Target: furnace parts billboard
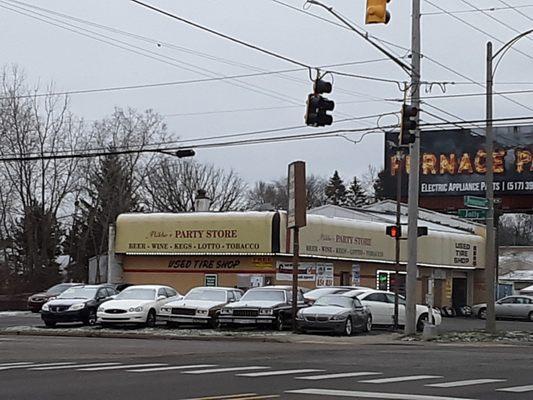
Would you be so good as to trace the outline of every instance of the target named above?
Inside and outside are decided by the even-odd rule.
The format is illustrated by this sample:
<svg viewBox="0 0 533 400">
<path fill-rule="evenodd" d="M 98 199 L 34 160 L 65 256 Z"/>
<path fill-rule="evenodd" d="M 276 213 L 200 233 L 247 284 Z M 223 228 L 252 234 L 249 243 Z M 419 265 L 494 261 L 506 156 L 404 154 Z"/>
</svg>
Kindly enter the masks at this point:
<svg viewBox="0 0 533 400">
<path fill-rule="evenodd" d="M 421 131 L 420 196 L 450 196 L 483 195 L 485 191 L 486 158 L 484 129 L 460 129 L 456 130 Z M 494 127 L 495 141 L 493 157 L 494 163 L 494 185 L 495 195 L 533 195 L 533 126 L 516 126 L 514 127 Z M 395 196 L 395 178 L 400 166 L 396 156 L 395 145 L 397 134 L 387 133 L 385 144 L 385 164 L 388 193 L 391 198 Z M 407 175 L 411 158 L 407 157 L 406 161 L 402 166 L 403 174 Z"/>
</svg>

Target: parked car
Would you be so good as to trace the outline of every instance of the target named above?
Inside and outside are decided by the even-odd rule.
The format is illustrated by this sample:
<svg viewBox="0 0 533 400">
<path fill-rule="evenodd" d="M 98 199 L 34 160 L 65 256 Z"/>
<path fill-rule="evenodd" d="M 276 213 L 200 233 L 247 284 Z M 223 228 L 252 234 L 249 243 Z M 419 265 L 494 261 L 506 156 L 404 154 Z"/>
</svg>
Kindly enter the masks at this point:
<svg viewBox="0 0 533 400">
<path fill-rule="evenodd" d="M 298 312 L 296 321 L 298 329 L 303 332 L 314 330 L 323 331 L 333 331 L 350 337 L 356 330 L 366 332 L 370 330 L 372 326 L 372 317 L 368 307 L 363 306 L 359 299 L 356 296 L 350 297 L 339 294 L 323 295 L 317 299 L 311 307 L 303 308 Z"/>
<path fill-rule="evenodd" d="M 291 319 L 292 301 L 292 290 L 291 286 L 266 286 L 253 288 L 247 291 L 239 301 L 229 304 L 222 308 L 219 318 L 220 324 L 222 326 L 230 324 L 270 326 L 278 330 L 282 330 L 286 328 Z M 305 306 L 304 299 L 300 288 L 297 295 L 298 299 L 297 307 L 301 308 Z"/>
<path fill-rule="evenodd" d="M 343 295 L 348 296 L 354 295 L 358 297 L 362 304 L 369 307 L 374 325 L 384 325 L 388 326 L 393 325 L 394 311 L 395 296 L 392 292 L 370 289 L 372 290 L 356 290 L 344 293 Z M 422 331 L 425 323 L 428 319 L 428 306 L 416 304 L 416 327 L 418 331 Z M 405 298 L 399 295 L 398 321 L 399 325 L 405 325 Z M 435 325 L 440 325 L 442 320 L 440 310 L 433 308 L 432 313 Z"/>
<path fill-rule="evenodd" d="M 66 290 L 54 299 L 49 301 L 43 305 L 41 312 L 41 317 L 47 327 L 54 327 L 56 323 L 71 322 L 81 322 L 86 325 L 92 325 L 96 324 L 97 318 L 97 308 L 104 302 L 109 300 L 117 293 L 111 285 L 85 285 L 72 287 Z"/>
<path fill-rule="evenodd" d="M 35 313 L 39 312 L 41 309 L 43 304 L 49 300 L 57 296 L 66 290 L 74 286 L 80 286 L 84 284 L 80 283 L 61 283 L 51 287 L 45 291 L 41 292 L 31 295 L 28 299 L 28 309 Z"/>
<path fill-rule="evenodd" d="M 533 296 L 523 295 L 511 295 L 503 298 L 495 302 L 495 313 L 497 318 L 502 318 L 525 319 L 533 322 Z M 487 308 L 486 304 L 480 304 L 472 306 L 472 315 L 473 315 L 481 319 L 485 319 L 487 314 Z"/>
<path fill-rule="evenodd" d="M 97 311 L 97 320 L 104 326 L 108 326 L 112 324 L 141 324 L 150 327 L 155 326 L 157 316 L 160 312 L 160 307 L 169 302 L 178 299 L 182 297 L 176 290 L 168 286 L 156 285 L 137 285 L 128 287 L 121 292 L 113 299 L 102 304 Z"/>
<path fill-rule="evenodd" d="M 303 294 L 305 300 L 307 304 L 312 304 L 320 297 L 325 295 L 334 294 L 339 294 L 353 290 L 360 289 L 370 289 L 365 287 L 353 286 L 330 286 L 326 287 L 320 287 L 310 290 Z"/>
<path fill-rule="evenodd" d="M 183 299 L 169 302 L 162 307 L 158 319 L 165 321 L 171 326 L 176 326 L 182 323 L 208 325 L 212 327 L 218 327 L 220 310 L 226 305 L 240 300 L 244 292 L 239 289 L 220 287 L 198 287 L 192 289 L 185 295 Z"/>
</svg>

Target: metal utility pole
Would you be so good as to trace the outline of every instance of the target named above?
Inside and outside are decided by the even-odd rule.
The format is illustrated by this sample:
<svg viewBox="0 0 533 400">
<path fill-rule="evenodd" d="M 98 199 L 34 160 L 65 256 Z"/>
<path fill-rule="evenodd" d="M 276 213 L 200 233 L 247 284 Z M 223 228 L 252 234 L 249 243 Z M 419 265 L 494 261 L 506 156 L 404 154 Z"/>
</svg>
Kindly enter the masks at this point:
<svg viewBox="0 0 533 400">
<path fill-rule="evenodd" d="M 486 154 L 486 172 L 485 176 L 486 190 L 486 196 L 488 204 L 486 219 L 485 263 L 485 270 L 487 301 L 486 326 L 485 327 L 488 332 L 495 332 L 496 328 L 495 319 L 495 296 L 494 291 L 495 251 L 494 206 L 494 198 L 493 183 L 494 179 L 493 168 L 493 153 L 494 141 L 492 125 L 493 113 L 492 101 L 493 81 L 493 64 L 492 44 L 489 40 L 487 44 L 486 99 L 486 142 L 485 146 Z"/>
<path fill-rule="evenodd" d="M 416 331 L 416 298 L 417 270 L 417 248 L 419 184 L 420 148 L 420 132 L 418 128 L 415 133 L 416 138 L 410 147 L 410 160 L 409 179 L 408 202 L 408 254 L 406 288 L 406 313 L 405 334 L 414 334 Z M 420 0 L 412 0 L 412 41 L 411 45 L 412 49 L 411 54 L 411 105 L 420 110 L 420 83 L 421 61 L 420 46 L 421 48 L 420 11 Z M 418 126 L 419 117 L 417 113 L 415 118 Z"/>
<path fill-rule="evenodd" d="M 394 308 L 394 330 L 398 329 L 399 321 L 399 280 L 400 258 L 400 245 L 401 235 L 397 235 L 395 238 L 395 282 L 393 290 L 395 295 Z M 396 225 L 399 229 L 401 226 L 401 199 L 402 193 L 403 153 L 400 146 L 400 139 L 398 136 L 398 148 L 396 154 L 397 161 L 399 165 L 397 172 L 396 212 Z"/>
</svg>

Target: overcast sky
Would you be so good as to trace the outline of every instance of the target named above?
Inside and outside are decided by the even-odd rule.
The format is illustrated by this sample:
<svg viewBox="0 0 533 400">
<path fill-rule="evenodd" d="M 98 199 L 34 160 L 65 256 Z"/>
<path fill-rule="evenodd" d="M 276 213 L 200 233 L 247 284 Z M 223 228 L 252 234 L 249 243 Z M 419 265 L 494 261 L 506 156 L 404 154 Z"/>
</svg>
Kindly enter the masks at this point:
<svg viewBox="0 0 533 400">
<path fill-rule="evenodd" d="M 3 64 L 17 64 L 24 69 L 30 84 L 54 82 L 57 90 L 64 91 L 167 82 L 299 68 L 293 64 L 262 54 L 149 10 L 127 0 L 28 0 L 24 3 L 10 0 L 0 0 L 0 13 L 3 42 L 0 58 Z M 295 72 L 221 81 L 112 92 L 71 95 L 73 112 L 89 121 L 111 114 L 114 107 L 132 107 L 140 111 L 150 108 L 163 115 L 174 138 L 190 139 L 268 129 L 302 126 L 306 98 L 312 87 L 307 69 Z M 145 0 L 154 6 L 311 66 L 379 60 L 373 62 L 330 68 L 338 71 L 401 80 L 408 79 L 405 73 L 355 33 L 287 7 L 283 3 L 302 10 L 303 0 Z M 430 14 L 422 16 L 422 81 L 453 81 L 459 84 L 446 86 L 446 94 L 482 93 L 485 89 L 470 82 L 484 83 L 486 42 L 491 39 L 497 48 L 520 32 L 533 27 L 533 8 L 530 0 L 422 0 L 423 13 L 442 12 L 431 3 L 447 11 L 455 12 L 480 8 L 507 8 L 483 13 Z M 383 133 L 371 133 L 356 144 L 342 138 L 333 138 L 227 148 L 198 150 L 198 160 L 237 171 L 247 182 L 276 179 L 286 174 L 288 162 L 306 160 L 309 173 L 330 177 L 336 168 L 345 180 L 365 172 L 369 164 L 379 167 L 383 165 Z M 333 93 L 327 95 L 337 103 L 334 113 L 335 120 L 400 111 L 399 103 L 384 100 L 402 98 L 396 84 L 363 80 L 335 75 Z M 388 4 L 392 19 L 388 25 L 364 25 L 365 0 L 323 0 L 350 20 L 377 37 L 395 45 L 387 47 L 399 56 L 406 57 L 411 33 L 410 0 L 393 0 Z M 521 40 L 505 57 L 497 71 L 495 90 L 531 89 L 533 84 L 533 37 Z M 448 120 L 485 118 L 484 96 L 477 97 L 428 100 L 423 109 Z M 532 115 L 527 109 L 502 98 L 495 98 L 495 117 Z M 377 118 L 336 123 L 329 129 L 373 127 L 378 124 Z M 137 38 L 53 14 L 49 11 L 134 34 Z M 253 137 L 262 137 L 325 130 L 320 128 L 304 128 Z M 334 21 L 324 9 L 312 5 L 306 12 Z M 532 94 L 510 96 L 527 107 L 533 107 Z M 387 116 L 378 121 L 381 126 L 397 122 L 395 116 Z M 424 96 L 442 95 L 440 88 L 434 85 L 429 94 L 422 90 Z M 354 142 L 361 138 L 359 133 L 346 135 Z M 423 121 L 437 121 L 433 116 L 422 114 Z M 83 37 L 79 32 L 98 38 Z"/>
</svg>

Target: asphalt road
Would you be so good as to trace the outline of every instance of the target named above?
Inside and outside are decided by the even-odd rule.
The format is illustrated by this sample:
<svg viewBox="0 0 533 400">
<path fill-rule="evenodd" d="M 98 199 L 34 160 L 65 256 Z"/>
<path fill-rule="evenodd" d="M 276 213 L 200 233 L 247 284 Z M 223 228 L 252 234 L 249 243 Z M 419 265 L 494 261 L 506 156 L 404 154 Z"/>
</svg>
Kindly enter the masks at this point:
<svg viewBox="0 0 533 400">
<path fill-rule="evenodd" d="M 427 343 L 384 345 L 331 344 L 318 343 L 262 343 L 218 341 L 178 341 L 122 339 L 1 336 L 0 341 L 0 399 L 5 400 L 43 400 L 146 399 L 155 400 L 210 399 L 285 399 L 300 400 L 357 398 L 421 400 L 461 400 L 465 399 L 488 400 L 528 400 L 533 398 L 533 377 L 530 365 L 533 347 L 441 345 Z"/>
</svg>

